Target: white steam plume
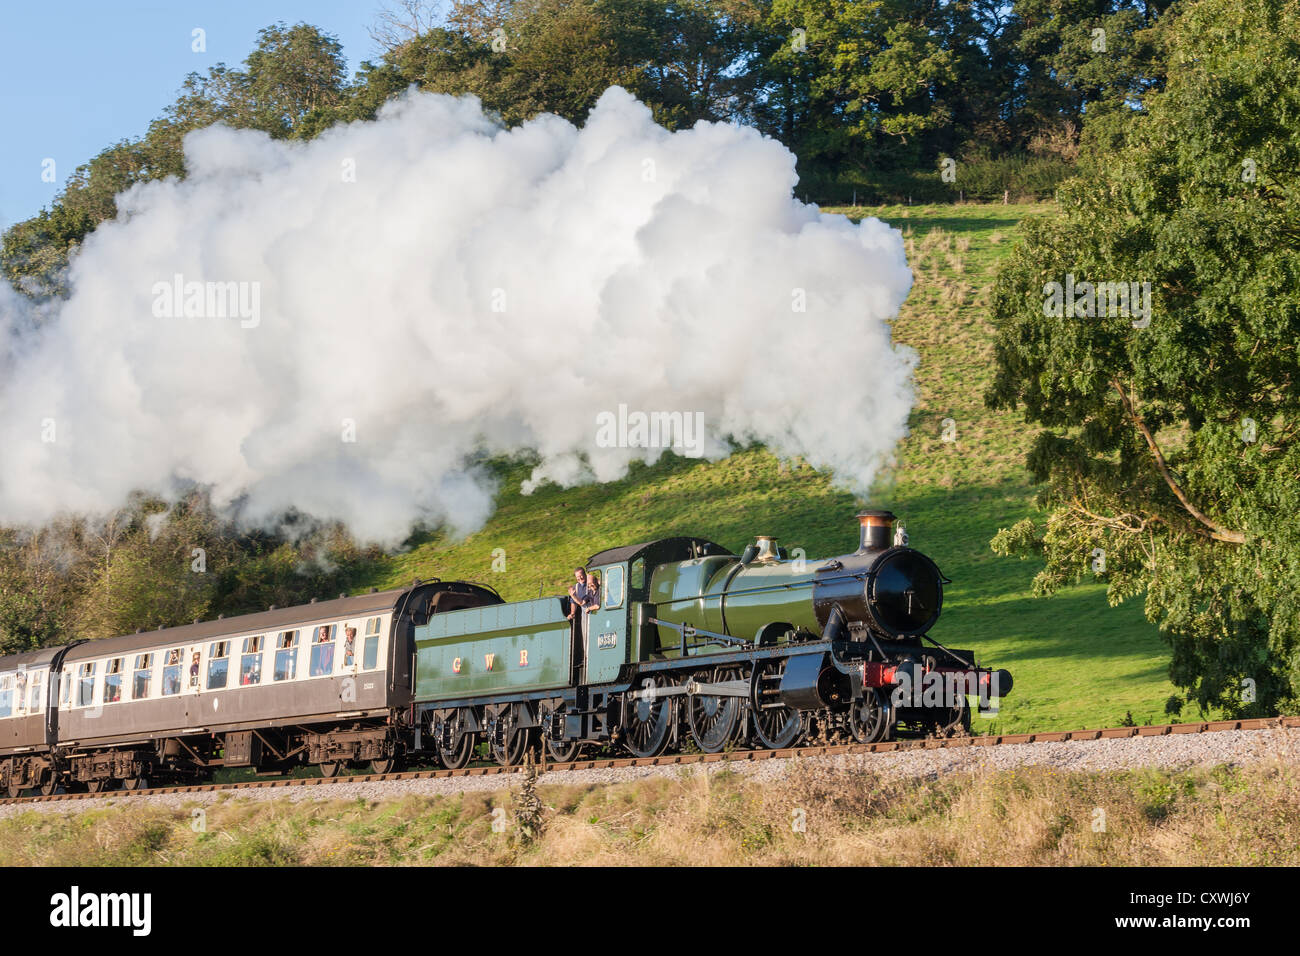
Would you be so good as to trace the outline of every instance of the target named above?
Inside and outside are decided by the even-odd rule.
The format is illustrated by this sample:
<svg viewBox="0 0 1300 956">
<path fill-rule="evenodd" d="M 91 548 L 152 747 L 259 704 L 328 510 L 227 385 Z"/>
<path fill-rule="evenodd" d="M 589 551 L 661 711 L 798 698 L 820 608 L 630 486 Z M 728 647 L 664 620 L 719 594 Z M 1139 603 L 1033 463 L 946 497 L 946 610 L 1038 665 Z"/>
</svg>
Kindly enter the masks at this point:
<svg viewBox="0 0 1300 956">
<path fill-rule="evenodd" d="M 208 484 L 219 504 L 241 499 L 245 519 L 268 523 L 290 506 L 323 519 L 343 519 L 360 538 L 393 544 L 420 518 L 472 531 L 489 515 L 493 489 L 467 462 L 476 453 L 536 449 L 542 460 L 532 481 L 608 480 L 623 475 L 630 460 L 657 458 L 659 450 L 597 446 L 597 414 L 617 410 L 703 412 L 707 456 L 726 454 L 726 436 L 761 440 L 781 455 L 800 455 L 862 491 L 907 429 L 914 355 L 891 344 L 889 324 L 912 285 L 899 233 L 873 218 L 858 225 L 793 200 L 794 156 L 752 129 L 713 123 L 673 134 L 653 124 L 650 111 L 622 89 L 610 89 L 581 129 L 550 115 L 506 132 L 484 115 L 477 99 L 410 93 L 386 105 L 377 120 L 337 127 L 306 143 L 273 141 L 261 133 L 213 127 L 186 137 L 187 178 L 137 185 L 119 197 L 120 216 L 89 235 L 70 268 L 70 297 L 43 323 L 14 291 L 0 286 L 0 523 L 37 524 L 65 511 L 98 513 L 119 505 L 133 488 L 169 494 L 187 482 Z M 165 293 L 179 274 L 183 282 L 244 283 L 246 317 L 165 315 Z"/>
</svg>

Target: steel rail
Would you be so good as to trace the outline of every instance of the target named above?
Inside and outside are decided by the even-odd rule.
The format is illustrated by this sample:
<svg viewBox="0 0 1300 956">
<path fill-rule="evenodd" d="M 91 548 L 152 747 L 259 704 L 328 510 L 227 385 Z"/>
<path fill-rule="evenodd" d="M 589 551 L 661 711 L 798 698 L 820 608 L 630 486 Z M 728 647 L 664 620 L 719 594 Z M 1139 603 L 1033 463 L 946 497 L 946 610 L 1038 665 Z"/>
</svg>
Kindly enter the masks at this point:
<svg viewBox="0 0 1300 956">
<path fill-rule="evenodd" d="M 556 763 L 541 758 L 534 765 L 539 775 L 552 772 L 693 765 L 697 764 L 940 749 L 1148 737 L 1241 730 L 1300 728 L 1300 717 L 1292 716 L 1111 728 L 903 740 L 866 744 L 808 745 L 775 750 L 765 749 L 663 755 L 656 757 L 594 757 Z M 202 783 L 132 790 L 66 793 L 0 798 L 0 806 L 110 798 L 116 799 L 250 789 L 258 789 L 505 775 L 526 772 L 526 765 L 507 766 L 473 766 L 456 770 L 438 769 L 330 777 L 293 778 L 281 777 L 224 783 Z"/>
</svg>

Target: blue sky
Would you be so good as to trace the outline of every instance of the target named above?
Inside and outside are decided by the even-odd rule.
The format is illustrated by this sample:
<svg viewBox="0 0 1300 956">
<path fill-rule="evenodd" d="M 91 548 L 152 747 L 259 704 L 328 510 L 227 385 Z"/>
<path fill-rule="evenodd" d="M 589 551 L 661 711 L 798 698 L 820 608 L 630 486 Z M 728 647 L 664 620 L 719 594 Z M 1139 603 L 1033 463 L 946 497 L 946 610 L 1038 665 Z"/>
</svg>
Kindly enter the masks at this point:
<svg viewBox="0 0 1300 956">
<path fill-rule="evenodd" d="M 114 142 L 143 135 L 149 124 L 173 100 L 185 76 L 221 62 L 237 66 L 254 46 L 258 29 L 278 21 L 313 23 L 341 41 L 350 76 L 363 60 L 379 57 L 367 32 L 384 0 L 275 0 L 269 3 L 250 0 L 153 0 L 77 0 L 55 5 L 23 0 L 0 0 L 0 129 L 4 132 L 0 153 L 0 231 L 46 207 L 74 169 Z M 192 30 L 205 30 L 206 52 L 192 51 Z M 55 183 L 41 181 L 44 160 L 55 160 Z"/>
</svg>

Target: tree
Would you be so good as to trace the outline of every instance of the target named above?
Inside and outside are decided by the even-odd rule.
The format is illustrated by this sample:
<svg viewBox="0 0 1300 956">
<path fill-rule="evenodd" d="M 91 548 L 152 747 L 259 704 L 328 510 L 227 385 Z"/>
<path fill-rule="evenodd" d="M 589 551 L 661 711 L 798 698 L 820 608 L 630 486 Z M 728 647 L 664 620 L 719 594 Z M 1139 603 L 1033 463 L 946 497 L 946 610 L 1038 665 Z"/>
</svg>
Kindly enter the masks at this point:
<svg viewBox="0 0 1300 956">
<path fill-rule="evenodd" d="M 1017 69 L 1013 81 L 1006 85 L 1005 101 L 1021 146 L 1060 140 L 1062 131 L 1068 130 L 1071 140 L 1082 126 L 1085 115 L 1092 124 L 1100 113 L 1126 111 L 1142 94 L 1158 88 L 1163 79 L 1163 64 L 1158 54 L 1158 30 L 1171 0 L 1016 0 L 1004 33 L 999 38 L 994 51 L 1007 53 Z"/>
<path fill-rule="evenodd" d="M 950 119 L 933 95 L 937 84 L 954 79 L 952 52 L 943 48 L 935 34 L 934 5 L 913 0 L 774 0 L 768 20 L 769 31 L 783 40 L 768 59 L 769 108 L 784 142 L 804 159 L 865 165 L 917 157 L 918 135 L 941 126 Z"/>
<path fill-rule="evenodd" d="M 1102 567 L 1112 604 L 1145 593 L 1146 616 L 1159 624 L 1172 647 L 1171 678 L 1190 700 L 1240 715 L 1300 711 L 1300 448 L 1295 440 L 1300 423 L 1300 191 L 1294 173 L 1300 166 L 1300 1 L 1198 0 L 1170 24 L 1163 41 L 1169 76 L 1164 90 L 1148 94 L 1120 131 L 1111 126 L 1114 150 L 1084 158 L 1083 174 L 1060 190 L 1060 213 L 1025 223 L 1025 239 L 998 276 L 993 307 L 998 330 L 996 377 L 987 399 L 995 407 L 1023 406 L 1027 420 L 1042 426 L 1027 460 L 1047 513 L 1045 524 L 1026 522 L 1000 532 L 992 544 L 999 553 L 1043 554 L 1047 564 L 1034 583 L 1041 594 Z M 1119 283 L 1149 283 L 1150 299 L 1116 306 Z M 1079 315 L 1062 289 L 1072 283 Z"/>
</svg>

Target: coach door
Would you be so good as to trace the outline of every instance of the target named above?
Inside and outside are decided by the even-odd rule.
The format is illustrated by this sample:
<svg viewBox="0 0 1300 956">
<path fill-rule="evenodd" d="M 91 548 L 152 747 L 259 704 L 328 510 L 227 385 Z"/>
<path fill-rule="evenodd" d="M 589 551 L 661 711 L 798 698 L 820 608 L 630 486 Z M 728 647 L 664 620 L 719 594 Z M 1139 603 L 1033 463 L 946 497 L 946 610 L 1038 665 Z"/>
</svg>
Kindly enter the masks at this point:
<svg viewBox="0 0 1300 956">
<path fill-rule="evenodd" d="M 181 693 L 184 698 L 187 727 L 198 727 L 207 719 L 202 705 L 201 692 L 203 681 L 203 645 L 197 644 L 185 648 L 182 671 L 183 688 Z"/>
</svg>

